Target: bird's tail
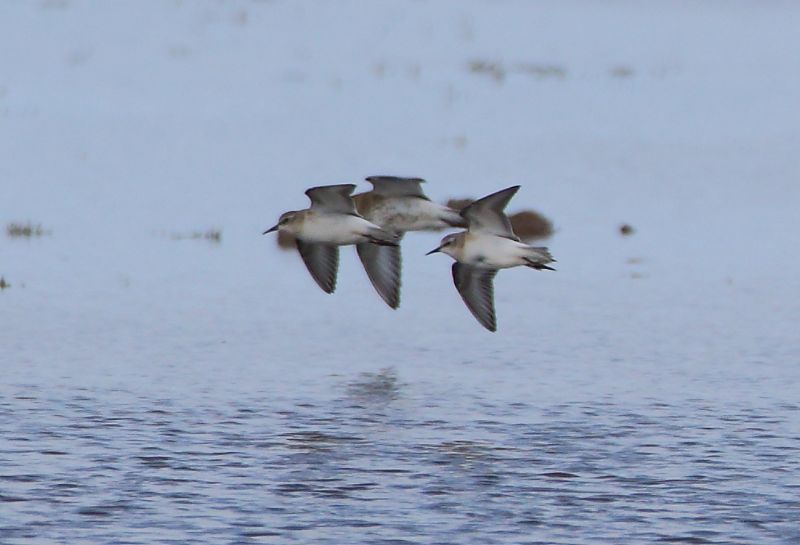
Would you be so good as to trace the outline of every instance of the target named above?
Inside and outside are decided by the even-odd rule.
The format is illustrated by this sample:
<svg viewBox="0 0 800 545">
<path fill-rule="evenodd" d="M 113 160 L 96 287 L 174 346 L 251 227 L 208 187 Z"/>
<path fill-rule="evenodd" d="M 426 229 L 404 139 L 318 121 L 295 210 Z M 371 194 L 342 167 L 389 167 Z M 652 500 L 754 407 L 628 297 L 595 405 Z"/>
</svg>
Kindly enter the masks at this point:
<svg viewBox="0 0 800 545">
<path fill-rule="evenodd" d="M 441 212 L 440 219 L 447 224 L 452 227 L 458 227 L 465 228 L 468 226 L 467 222 L 461 215 L 458 211 L 446 206 L 441 206 Z"/>
<path fill-rule="evenodd" d="M 527 266 L 539 270 L 556 270 L 553 268 L 548 266 L 549 263 L 555 262 L 547 247 L 529 247 L 523 259 L 525 260 Z"/>
</svg>

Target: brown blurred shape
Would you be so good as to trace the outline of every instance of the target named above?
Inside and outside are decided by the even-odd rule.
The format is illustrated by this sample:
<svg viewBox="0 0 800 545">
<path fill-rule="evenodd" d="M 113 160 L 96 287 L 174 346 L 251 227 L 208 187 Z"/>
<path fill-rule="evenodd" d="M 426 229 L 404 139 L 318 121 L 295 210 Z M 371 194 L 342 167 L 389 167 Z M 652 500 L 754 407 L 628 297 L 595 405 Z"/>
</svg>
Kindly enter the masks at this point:
<svg viewBox="0 0 800 545">
<path fill-rule="evenodd" d="M 630 224 L 623 224 L 619 227 L 619 231 L 622 236 L 628 236 L 634 234 L 635 230 Z"/>
<path fill-rule="evenodd" d="M 27 238 L 36 237 L 40 237 L 50 233 L 39 224 L 34 224 L 30 222 L 22 223 L 15 223 L 11 222 L 6 227 L 6 232 L 8 237 L 14 238 L 23 237 Z"/>
<path fill-rule="evenodd" d="M 551 221 L 543 215 L 535 211 L 529 210 L 524 210 L 510 215 L 510 220 L 514 231 L 521 239 L 525 241 L 550 237 L 553 233 L 553 226 Z"/>
</svg>

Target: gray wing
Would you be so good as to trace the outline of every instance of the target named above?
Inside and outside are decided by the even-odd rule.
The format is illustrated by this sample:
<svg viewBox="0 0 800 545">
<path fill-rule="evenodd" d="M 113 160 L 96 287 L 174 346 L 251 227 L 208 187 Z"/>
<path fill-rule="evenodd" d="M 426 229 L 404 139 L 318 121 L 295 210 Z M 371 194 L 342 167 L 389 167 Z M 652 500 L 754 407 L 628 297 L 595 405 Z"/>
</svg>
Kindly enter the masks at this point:
<svg viewBox="0 0 800 545">
<path fill-rule="evenodd" d="M 513 231 L 510 221 L 504 212 L 505 208 L 510 200 L 518 190 L 520 186 L 512 186 L 475 201 L 461 211 L 461 216 L 468 221 L 470 231 L 477 231 L 484 232 L 516 240 L 520 240 Z"/>
<path fill-rule="evenodd" d="M 329 212 L 347 214 L 356 214 L 356 210 L 351 195 L 355 188 L 354 184 L 340 184 L 335 185 L 312 187 L 305 192 L 311 201 L 311 208 L 323 210 Z"/>
<path fill-rule="evenodd" d="M 493 281 L 498 270 L 474 267 L 457 262 L 452 265 L 453 280 L 464 302 L 475 318 L 487 329 L 492 332 L 496 331 L 496 320 L 494 306 Z"/>
<path fill-rule="evenodd" d="M 388 246 L 369 243 L 357 244 L 357 253 L 373 286 L 385 302 L 393 309 L 398 308 L 400 301 L 401 267 L 401 254 L 399 246 Z"/>
<path fill-rule="evenodd" d="M 300 239 L 296 239 L 296 246 L 305 264 L 311 275 L 323 291 L 327 293 L 333 293 L 336 286 L 339 256 L 339 250 L 337 246 L 304 242 Z"/>
<path fill-rule="evenodd" d="M 425 181 L 420 178 L 409 178 L 389 176 L 370 176 L 365 179 L 373 185 L 373 191 L 377 194 L 388 197 L 403 197 L 405 196 L 422 198 L 428 200 L 422 189 L 421 185 Z"/>
</svg>

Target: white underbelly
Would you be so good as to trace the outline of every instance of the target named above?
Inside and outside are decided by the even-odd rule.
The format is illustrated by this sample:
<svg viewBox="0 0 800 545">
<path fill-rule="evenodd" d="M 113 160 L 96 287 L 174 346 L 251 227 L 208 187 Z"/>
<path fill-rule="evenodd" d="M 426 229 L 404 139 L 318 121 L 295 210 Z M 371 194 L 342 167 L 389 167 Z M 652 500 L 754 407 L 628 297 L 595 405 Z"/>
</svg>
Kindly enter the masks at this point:
<svg viewBox="0 0 800 545">
<path fill-rule="evenodd" d="M 371 209 L 365 212 L 365 217 L 374 223 L 386 229 L 400 232 L 441 229 L 447 225 L 440 218 L 439 205 L 423 199 L 394 198 L 383 201 L 377 204 Z"/>
<path fill-rule="evenodd" d="M 299 238 L 309 242 L 342 245 L 356 244 L 365 241 L 365 235 L 371 227 L 370 222 L 356 216 L 340 214 L 333 215 L 325 214 L 319 214 L 305 219 Z"/>
<path fill-rule="evenodd" d="M 525 245 L 507 238 L 493 235 L 472 235 L 465 243 L 462 262 L 476 266 L 498 269 L 513 267 L 525 264 L 522 258 Z"/>
</svg>

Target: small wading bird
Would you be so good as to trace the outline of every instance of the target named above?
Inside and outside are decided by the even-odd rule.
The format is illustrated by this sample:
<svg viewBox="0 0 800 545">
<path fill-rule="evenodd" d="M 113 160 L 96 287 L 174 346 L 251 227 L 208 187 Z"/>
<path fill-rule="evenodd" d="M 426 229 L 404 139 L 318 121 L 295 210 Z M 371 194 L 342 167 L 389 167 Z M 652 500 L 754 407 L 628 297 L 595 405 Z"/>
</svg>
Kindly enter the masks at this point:
<svg viewBox="0 0 800 545">
<path fill-rule="evenodd" d="M 466 221 L 457 211 L 444 205 L 432 202 L 424 193 L 421 186 L 424 180 L 420 178 L 408 178 L 389 176 L 372 176 L 365 179 L 374 186 L 371 191 L 353 196 L 358 210 L 367 220 L 396 235 L 398 243 L 406 231 L 440 230 L 449 227 L 466 227 Z M 387 304 L 392 308 L 398 308 L 400 300 L 400 290 L 401 254 L 398 247 L 377 245 L 370 243 L 358 243 L 357 252 L 372 284 Z"/>
<path fill-rule="evenodd" d="M 363 244 L 390 247 L 397 251 L 398 237 L 360 216 L 356 211 L 351 195 L 355 187 L 352 183 L 336 185 L 312 187 L 305 192 L 311 202 L 310 208 L 298 211 L 290 211 L 281 215 L 277 224 L 262 234 L 278 231 L 289 233 L 295 238 L 297 248 L 311 275 L 320 287 L 327 293 L 332 293 L 336 286 L 340 245 Z M 371 279 L 374 274 L 379 285 L 390 284 L 391 279 L 384 279 L 381 275 L 399 278 L 399 270 L 394 270 L 391 262 L 374 264 L 373 272 L 369 272 Z M 399 258 L 396 262 L 399 267 Z"/>
<path fill-rule="evenodd" d="M 539 270 L 555 270 L 546 265 L 554 261 L 547 248 L 530 246 L 521 242 L 514 232 L 504 210 L 510 200 L 518 190 L 520 186 L 513 186 L 477 200 L 462 210 L 460 215 L 467 221 L 468 227 L 466 231 L 445 236 L 438 247 L 431 251 L 427 255 L 439 252 L 445 253 L 457 261 L 451 266 L 454 283 L 466 305 L 476 319 L 488 330 L 496 332 L 496 321 L 493 291 L 493 280 L 499 269 L 524 266 Z"/>
</svg>

